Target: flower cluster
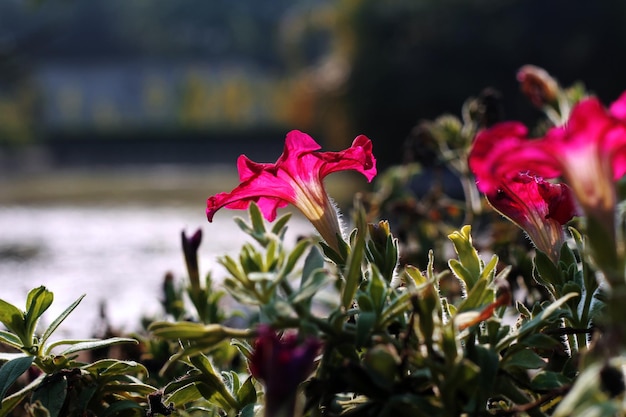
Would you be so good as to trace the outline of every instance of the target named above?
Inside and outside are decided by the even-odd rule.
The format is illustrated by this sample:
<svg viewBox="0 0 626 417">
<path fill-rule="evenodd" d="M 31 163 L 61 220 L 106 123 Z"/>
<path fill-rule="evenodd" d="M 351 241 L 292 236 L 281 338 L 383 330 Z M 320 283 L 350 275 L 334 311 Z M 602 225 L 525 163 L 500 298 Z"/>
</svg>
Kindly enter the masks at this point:
<svg viewBox="0 0 626 417">
<path fill-rule="evenodd" d="M 542 138 L 527 138 L 528 128 L 519 122 L 504 122 L 482 131 L 476 137 L 470 156 L 470 165 L 476 177 L 479 189 L 484 192 L 494 207 L 513 220 L 526 230 L 540 250 L 546 251 L 549 246 L 562 241 L 555 239 L 555 227 L 549 220 L 564 224 L 576 214 L 567 187 L 571 188 L 573 195 L 587 217 L 590 225 L 588 232 L 599 237 L 592 244 L 608 239 L 609 243 L 615 240 L 616 181 L 626 173 L 626 92 L 606 110 L 596 97 L 587 98 L 575 104 L 568 119 L 563 124 L 549 128 Z M 542 227 L 535 217 L 535 213 L 547 220 L 542 222 L 550 231 L 545 234 L 537 231 Z M 551 179 L 562 179 L 565 184 L 546 183 Z M 601 257 L 604 250 L 597 249 L 595 254 Z M 616 260 L 611 260 L 611 267 L 616 268 Z M 614 242 L 609 251 L 616 247 Z"/>
</svg>

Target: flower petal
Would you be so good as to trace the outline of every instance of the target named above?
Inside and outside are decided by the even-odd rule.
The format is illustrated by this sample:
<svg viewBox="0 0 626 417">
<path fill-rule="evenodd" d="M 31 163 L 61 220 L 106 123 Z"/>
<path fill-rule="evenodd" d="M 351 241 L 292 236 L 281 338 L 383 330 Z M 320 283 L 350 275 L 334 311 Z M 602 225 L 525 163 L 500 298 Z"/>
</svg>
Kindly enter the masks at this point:
<svg viewBox="0 0 626 417">
<path fill-rule="evenodd" d="M 480 132 L 473 143 L 469 158 L 469 165 L 476 178 L 479 190 L 485 193 L 493 193 L 498 189 L 503 179 L 514 178 L 518 173 L 530 171 L 535 175 L 547 178 L 553 178 L 560 174 L 557 162 L 550 154 L 545 152 L 544 148 L 538 141 L 526 139 L 527 129 L 521 122 L 503 122 Z"/>
</svg>

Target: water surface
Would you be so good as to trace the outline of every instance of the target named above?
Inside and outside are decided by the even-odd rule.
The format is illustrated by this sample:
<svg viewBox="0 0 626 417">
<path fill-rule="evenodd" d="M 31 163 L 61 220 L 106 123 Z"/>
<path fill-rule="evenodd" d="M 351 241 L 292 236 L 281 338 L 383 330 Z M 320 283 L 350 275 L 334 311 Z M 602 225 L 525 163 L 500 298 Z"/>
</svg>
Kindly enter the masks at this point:
<svg viewBox="0 0 626 417">
<path fill-rule="evenodd" d="M 55 205 L 47 206 L 10 205 L 0 206 L 0 298 L 23 309 L 27 293 L 32 288 L 43 284 L 55 293 L 55 301 L 42 320 L 48 323 L 82 294 L 86 294 L 85 299 L 59 330 L 57 337 L 90 337 L 99 323 L 99 306 L 103 302 L 110 322 L 121 331 L 132 331 L 136 329 L 142 316 L 160 314 L 160 287 L 165 273 L 169 271 L 180 281 L 186 277 L 183 256 L 180 247 L 180 235 L 182 230 L 192 233 L 202 227 L 204 236 L 199 255 L 202 274 L 212 269 L 214 280 L 219 281 L 225 274 L 216 259 L 223 254 L 236 254 L 244 240 L 249 239 L 232 220 L 233 215 L 247 216 L 245 211 L 225 211 L 217 213 L 212 224 L 207 222 L 202 206 L 169 205 L 119 205 L 105 204 L 83 205 Z M 287 243 L 294 243 L 298 234 L 313 232 L 311 224 L 295 215 L 289 223 Z"/>
</svg>

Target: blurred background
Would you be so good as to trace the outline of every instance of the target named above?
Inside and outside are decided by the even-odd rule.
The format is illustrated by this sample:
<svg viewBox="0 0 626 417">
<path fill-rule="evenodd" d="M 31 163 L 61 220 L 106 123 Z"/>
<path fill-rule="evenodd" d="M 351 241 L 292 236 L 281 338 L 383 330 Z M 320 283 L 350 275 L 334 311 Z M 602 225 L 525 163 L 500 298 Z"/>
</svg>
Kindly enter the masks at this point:
<svg viewBox="0 0 626 417">
<path fill-rule="evenodd" d="M 505 116 L 530 122 L 540 114 L 521 96 L 514 73 L 524 64 L 540 65 L 566 85 L 581 80 L 606 103 L 626 89 L 626 2 L 619 0 L 325 0 L 5 0 L 0 2 L 0 278 L 3 283 L 0 298 L 19 303 L 31 287 L 44 284 L 57 293 L 57 312 L 86 291 L 81 337 L 92 330 L 100 302 L 110 321 L 117 326 L 131 326 L 141 312 L 157 311 L 161 280 L 166 270 L 185 275 L 179 246 L 180 230 L 202 227 L 208 236 L 201 249 L 204 269 L 214 268 L 216 256 L 239 249 L 241 237 L 227 213 L 220 213 L 210 226 L 204 216 L 205 199 L 216 192 L 227 191 L 237 183 L 234 162 L 241 152 L 260 162 L 273 162 L 282 150 L 284 135 L 291 129 L 305 130 L 331 151 L 347 147 L 358 133 L 370 136 L 381 169 L 404 162 L 408 136 L 417 122 L 447 113 L 458 114 L 464 101 L 490 87 L 498 90 Z M 341 206 L 349 205 L 354 192 L 367 186 L 360 177 L 335 175 L 327 184 Z M 293 235 L 310 232 L 310 226 L 296 218 L 292 223 Z M 411 154 L 420 157 L 420 144 L 412 142 Z"/>
</svg>

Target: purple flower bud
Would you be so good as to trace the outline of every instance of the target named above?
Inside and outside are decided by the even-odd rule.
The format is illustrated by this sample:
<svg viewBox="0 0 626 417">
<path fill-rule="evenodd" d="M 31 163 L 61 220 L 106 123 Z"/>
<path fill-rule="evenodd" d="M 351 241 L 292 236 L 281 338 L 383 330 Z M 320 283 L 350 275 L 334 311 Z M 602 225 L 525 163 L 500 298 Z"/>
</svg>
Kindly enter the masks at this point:
<svg viewBox="0 0 626 417">
<path fill-rule="evenodd" d="M 202 229 L 197 229 L 195 233 L 190 237 L 187 236 L 184 230 L 181 232 L 182 247 L 189 277 L 192 288 L 194 292 L 198 292 L 200 288 L 199 269 L 197 252 L 202 240 Z"/>
<path fill-rule="evenodd" d="M 312 337 L 300 341 L 297 334 L 291 333 L 281 338 L 269 326 L 260 326 L 259 335 L 255 343 L 249 366 L 252 376 L 261 381 L 265 387 L 265 417 L 288 416 L 293 415 L 297 388 L 311 373 L 314 368 L 314 360 L 321 345 L 319 340 Z"/>
</svg>

